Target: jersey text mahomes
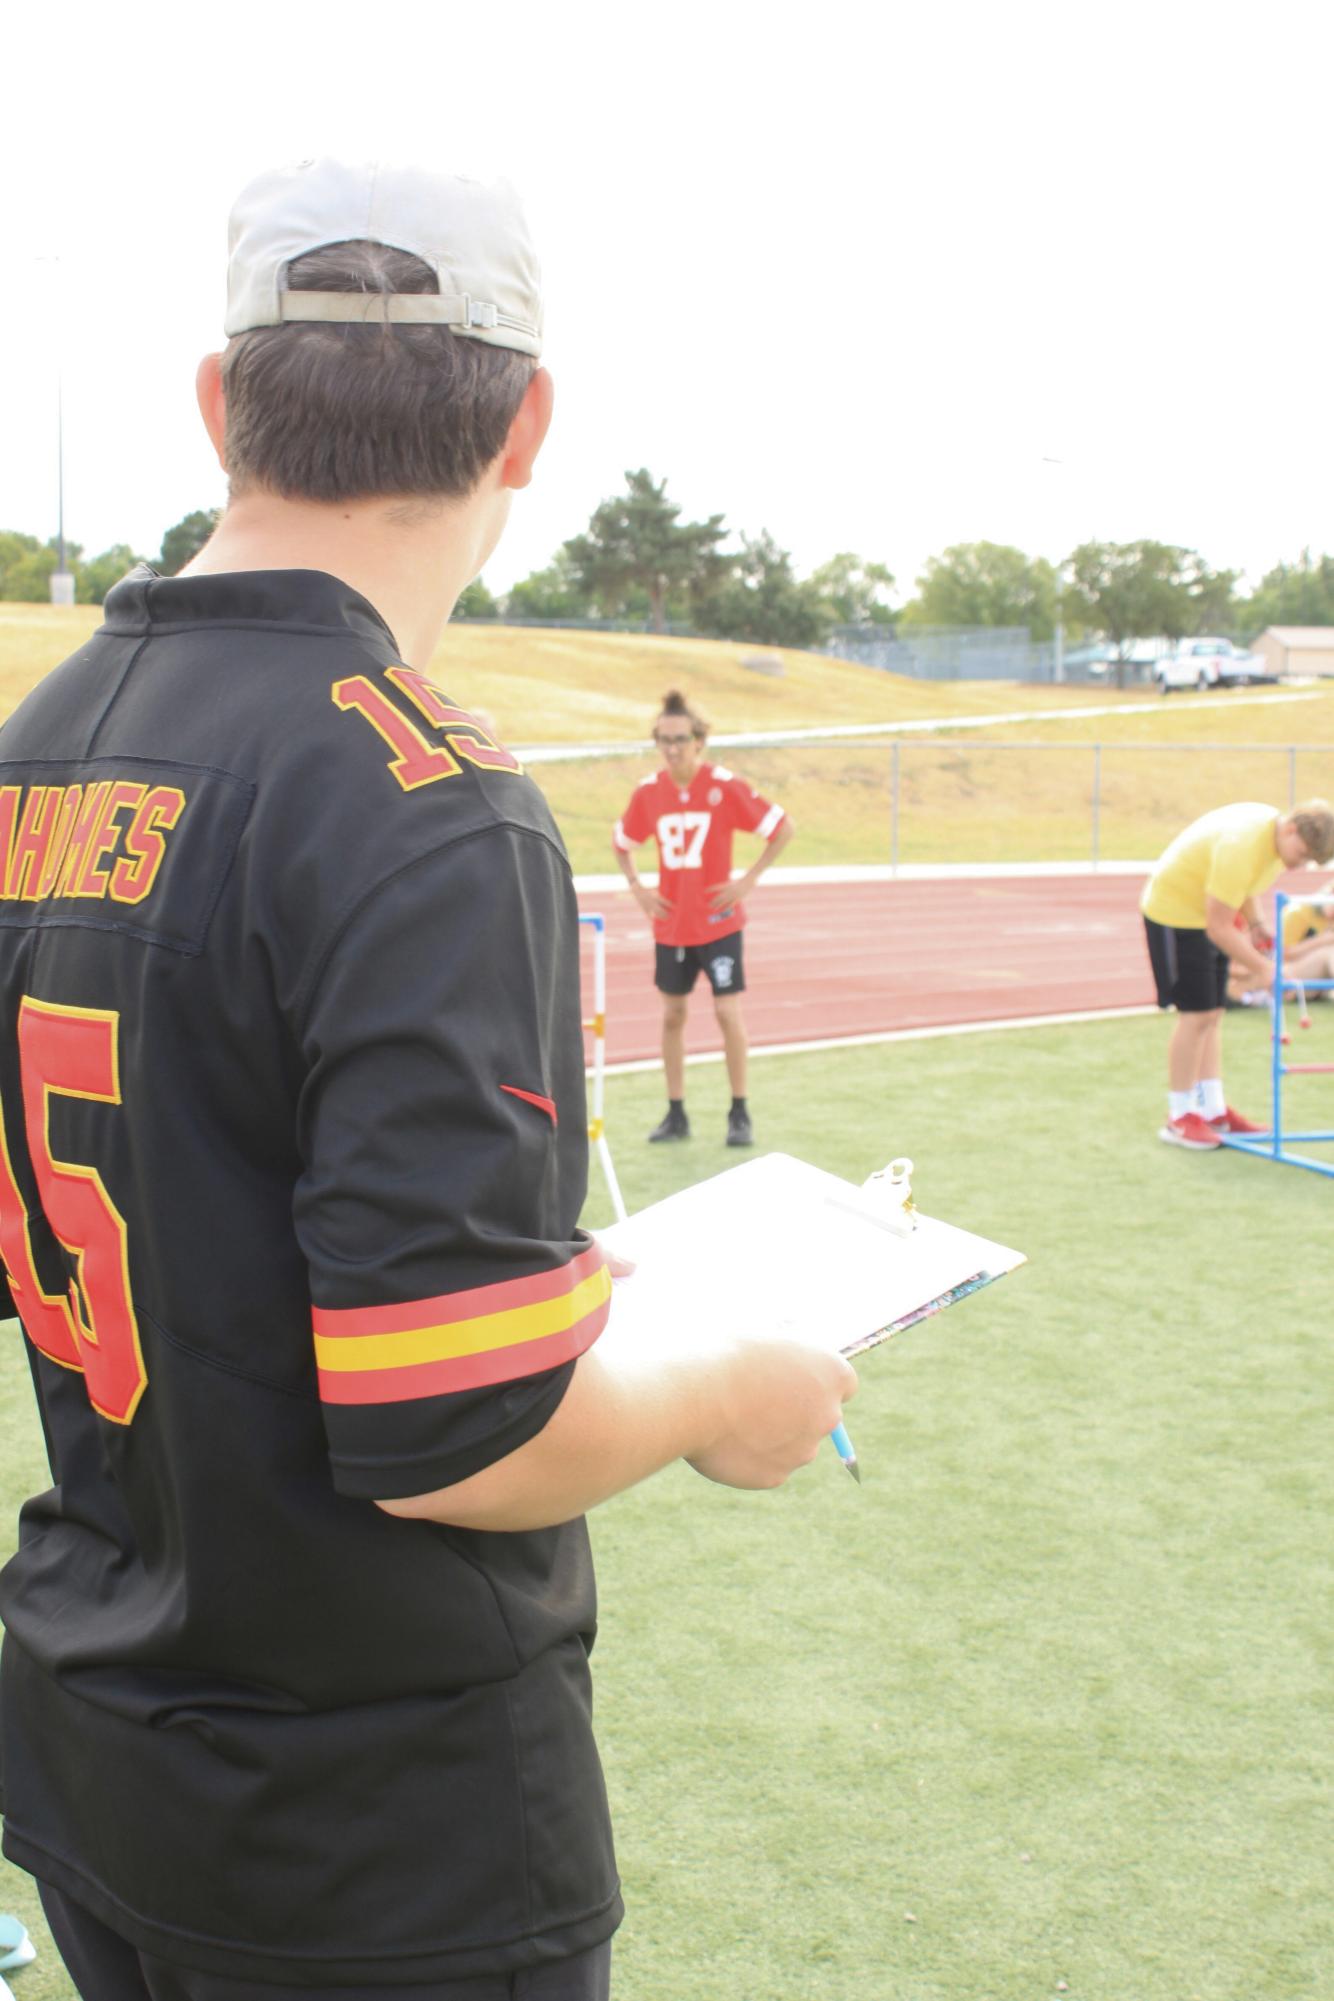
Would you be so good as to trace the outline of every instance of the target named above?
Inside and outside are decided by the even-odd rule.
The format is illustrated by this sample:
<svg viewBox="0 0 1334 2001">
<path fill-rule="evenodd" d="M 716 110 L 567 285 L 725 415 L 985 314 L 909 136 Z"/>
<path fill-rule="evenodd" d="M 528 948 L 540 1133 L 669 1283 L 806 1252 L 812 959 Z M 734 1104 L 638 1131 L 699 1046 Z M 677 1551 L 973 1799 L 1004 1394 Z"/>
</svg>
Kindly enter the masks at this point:
<svg viewBox="0 0 1334 2001">
<path fill-rule="evenodd" d="M 108 899 L 121 904 L 139 904 L 149 895 L 167 851 L 167 838 L 187 806 L 186 793 L 175 786 L 116 778 L 79 785 L 0 785 L 0 862 L 3 866 L 0 902 L 36 902 L 48 899 Z"/>
</svg>

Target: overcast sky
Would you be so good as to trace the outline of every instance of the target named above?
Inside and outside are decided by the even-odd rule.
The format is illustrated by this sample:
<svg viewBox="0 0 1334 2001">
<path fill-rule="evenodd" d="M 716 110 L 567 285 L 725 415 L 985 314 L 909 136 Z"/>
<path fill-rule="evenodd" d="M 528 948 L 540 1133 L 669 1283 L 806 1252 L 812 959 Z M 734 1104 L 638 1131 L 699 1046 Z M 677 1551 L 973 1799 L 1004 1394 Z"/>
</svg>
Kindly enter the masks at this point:
<svg viewBox="0 0 1334 2001">
<path fill-rule="evenodd" d="M 9 23 L 0 146 L 6 216 L 0 290 L 0 527 L 56 532 L 56 369 L 64 382 L 66 533 L 92 554 L 119 540 L 153 555 L 167 525 L 225 493 L 192 404 L 195 361 L 221 341 L 226 212 L 237 189 L 260 168 L 326 151 L 508 173 L 526 200 L 542 260 L 558 416 L 543 461 L 486 576 L 495 590 L 544 563 L 631 467 L 647 464 L 691 517 L 721 510 L 733 530 L 769 530 L 805 572 L 844 548 L 890 564 L 906 597 L 925 557 L 955 541 L 991 538 L 1057 559 L 1086 537 L 1177 541 L 1255 579 L 1275 561 L 1334 547 L 1330 372 L 1330 8 L 1190 3 L 848 5 L 623 4 L 225 4 L 207 11 L 151 3 L 134 11 L 65 6 L 62 32 Z"/>
</svg>

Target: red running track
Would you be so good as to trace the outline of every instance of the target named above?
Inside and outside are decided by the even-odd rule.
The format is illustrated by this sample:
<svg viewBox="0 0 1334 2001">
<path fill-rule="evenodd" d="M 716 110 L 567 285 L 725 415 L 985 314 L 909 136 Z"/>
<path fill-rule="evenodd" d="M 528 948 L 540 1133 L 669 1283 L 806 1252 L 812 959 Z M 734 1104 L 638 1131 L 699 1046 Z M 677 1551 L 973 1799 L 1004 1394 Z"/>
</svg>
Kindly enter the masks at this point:
<svg viewBox="0 0 1334 2001">
<path fill-rule="evenodd" d="M 746 1019 L 752 1045 L 813 1041 L 893 1030 L 1151 1004 L 1153 997 L 1138 906 L 1142 877 L 1089 875 L 1077 877 L 968 878 L 761 887 L 748 906 L 746 937 Z M 652 930 L 626 892 L 582 893 L 581 911 L 602 911 L 607 920 L 607 1061 L 614 1064 L 659 1054 L 660 1000 L 653 986 Z M 692 1000 L 686 1047 L 691 1054 L 721 1047 L 707 986 L 701 977 Z"/>
</svg>

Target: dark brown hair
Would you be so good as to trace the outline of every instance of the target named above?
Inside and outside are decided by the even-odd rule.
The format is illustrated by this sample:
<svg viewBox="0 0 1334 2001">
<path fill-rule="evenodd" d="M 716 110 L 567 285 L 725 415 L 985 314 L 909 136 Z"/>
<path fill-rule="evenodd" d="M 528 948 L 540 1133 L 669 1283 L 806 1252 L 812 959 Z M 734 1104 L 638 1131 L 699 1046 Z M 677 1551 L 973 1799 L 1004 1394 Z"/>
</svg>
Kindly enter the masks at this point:
<svg viewBox="0 0 1334 2001">
<path fill-rule="evenodd" d="M 231 340 L 221 362 L 226 409 L 225 458 L 233 493 L 262 488 L 291 499 L 337 502 L 376 496 L 463 497 L 475 487 L 484 469 L 499 454 L 536 365 L 531 357 L 435 326 L 292 323 L 248 332 Z M 420 258 L 370 242 L 351 242 L 307 254 L 288 267 L 287 282 L 292 289 L 382 293 L 438 291 L 435 273 Z"/>
<path fill-rule="evenodd" d="M 701 743 L 708 738 L 709 725 L 705 719 L 690 707 L 683 693 L 678 690 L 670 690 L 664 697 L 661 711 L 657 721 L 669 716 L 679 716 L 689 720 L 693 734 Z M 656 737 L 657 722 L 653 731 Z"/>
</svg>

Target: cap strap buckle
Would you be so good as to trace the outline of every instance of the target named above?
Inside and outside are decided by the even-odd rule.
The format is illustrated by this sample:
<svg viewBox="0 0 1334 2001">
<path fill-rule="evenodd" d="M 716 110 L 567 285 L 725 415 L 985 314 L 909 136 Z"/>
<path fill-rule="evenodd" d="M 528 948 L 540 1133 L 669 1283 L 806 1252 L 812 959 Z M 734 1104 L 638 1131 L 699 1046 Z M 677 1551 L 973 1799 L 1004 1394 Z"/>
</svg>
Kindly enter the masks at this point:
<svg viewBox="0 0 1334 2001">
<path fill-rule="evenodd" d="M 341 324 L 379 323 L 414 324 L 490 329 L 498 326 L 498 308 L 492 303 L 474 300 L 469 295 L 444 296 L 436 294 L 422 294 L 285 290 L 280 296 L 281 322 Z"/>
</svg>

